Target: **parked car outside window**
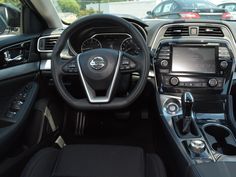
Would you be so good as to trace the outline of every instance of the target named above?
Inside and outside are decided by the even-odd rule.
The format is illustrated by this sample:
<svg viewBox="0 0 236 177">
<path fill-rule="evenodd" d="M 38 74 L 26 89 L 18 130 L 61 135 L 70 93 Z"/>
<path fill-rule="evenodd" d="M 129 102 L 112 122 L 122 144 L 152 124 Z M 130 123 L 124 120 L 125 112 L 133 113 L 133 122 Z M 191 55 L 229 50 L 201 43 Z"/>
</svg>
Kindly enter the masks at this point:
<svg viewBox="0 0 236 177">
<path fill-rule="evenodd" d="M 150 11 L 147 12 L 147 17 L 145 18 L 152 19 L 156 19 L 154 18 L 163 19 L 161 18 L 168 19 L 201 19 L 222 20 L 230 20 L 233 16 L 225 9 L 218 7 L 214 4 L 206 0 L 168 0 L 163 2 L 162 2 L 155 7 L 154 10 Z M 156 9 L 163 9 L 160 11 L 156 12 Z"/>
<path fill-rule="evenodd" d="M 226 9 L 229 13 L 230 11 L 230 13 L 232 16 L 232 20 L 236 20 L 236 2 L 229 2 L 227 3 L 219 4 L 218 7 Z"/>
</svg>

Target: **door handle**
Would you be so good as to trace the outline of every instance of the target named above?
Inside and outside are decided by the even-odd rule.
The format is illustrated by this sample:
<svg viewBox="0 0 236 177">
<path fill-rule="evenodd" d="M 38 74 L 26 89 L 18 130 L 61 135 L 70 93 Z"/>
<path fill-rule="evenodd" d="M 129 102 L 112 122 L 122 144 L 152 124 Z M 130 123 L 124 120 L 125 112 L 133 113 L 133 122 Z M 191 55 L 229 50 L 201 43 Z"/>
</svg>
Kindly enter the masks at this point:
<svg viewBox="0 0 236 177">
<path fill-rule="evenodd" d="M 13 58 L 11 58 L 11 55 L 9 51 L 5 51 L 4 54 L 5 57 L 4 58 L 6 62 L 17 61 L 21 61 L 23 58 L 23 54 L 20 54 L 16 56 Z"/>
</svg>

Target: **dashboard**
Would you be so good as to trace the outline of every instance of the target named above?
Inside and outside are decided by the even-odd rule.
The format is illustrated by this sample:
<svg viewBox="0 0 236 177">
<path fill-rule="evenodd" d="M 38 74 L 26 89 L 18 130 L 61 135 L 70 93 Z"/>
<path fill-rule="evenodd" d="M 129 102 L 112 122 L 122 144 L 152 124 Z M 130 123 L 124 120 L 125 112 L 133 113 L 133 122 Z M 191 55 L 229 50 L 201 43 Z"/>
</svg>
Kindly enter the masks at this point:
<svg viewBox="0 0 236 177">
<path fill-rule="evenodd" d="M 236 28 L 234 22 L 224 22 L 220 23 L 215 21 L 206 21 L 202 20 L 198 22 L 186 21 L 148 21 L 144 23 L 130 21 L 139 31 L 143 36 L 150 50 L 151 61 L 152 65 L 150 68 L 150 76 L 156 78 L 156 85 L 160 93 L 176 95 L 186 91 L 190 91 L 196 93 L 211 93 L 215 94 L 224 93 L 228 93 L 231 86 L 235 66 L 236 46 L 233 32 Z M 123 28 L 107 22 L 101 23 L 94 23 L 87 27 L 76 30 L 71 36 L 68 41 L 68 53 L 73 55 L 97 48 L 106 48 L 124 51 L 132 55 L 138 55 L 141 49 L 136 44 L 131 35 Z M 48 53 L 53 52 L 44 48 L 48 43 L 51 45 L 52 36 L 56 36 L 55 41 L 63 30 L 59 30 L 46 32 L 38 41 L 38 49 L 42 57 L 49 57 Z M 40 68 L 44 69 L 46 64 Z"/>
</svg>

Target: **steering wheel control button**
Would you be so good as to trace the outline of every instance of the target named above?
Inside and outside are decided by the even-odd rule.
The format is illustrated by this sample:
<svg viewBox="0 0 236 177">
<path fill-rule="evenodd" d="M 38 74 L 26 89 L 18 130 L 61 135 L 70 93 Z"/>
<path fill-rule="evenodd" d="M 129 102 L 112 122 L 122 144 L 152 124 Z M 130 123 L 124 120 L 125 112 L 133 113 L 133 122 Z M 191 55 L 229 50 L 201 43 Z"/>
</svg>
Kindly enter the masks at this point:
<svg viewBox="0 0 236 177">
<path fill-rule="evenodd" d="M 226 61 L 221 61 L 220 64 L 221 69 L 225 70 L 225 68 L 226 70 L 228 66 L 228 62 Z"/>
<path fill-rule="evenodd" d="M 123 57 L 121 61 L 120 68 L 120 70 L 124 70 L 122 71 L 127 70 L 132 70 L 136 68 L 136 65 L 133 61 L 126 57 Z"/>
<path fill-rule="evenodd" d="M 176 77 L 171 77 L 169 82 L 171 82 L 169 83 L 173 86 L 177 86 L 179 83 L 179 79 Z"/>
<path fill-rule="evenodd" d="M 193 140 L 191 141 L 189 146 L 192 152 L 196 154 L 200 154 L 205 151 L 206 147 L 205 143 L 201 140 Z"/>
<path fill-rule="evenodd" d="M 76 61 L 73 61 L 67 64 L 63 67 L 63 71 L 67 73 L 78 73 L 78 69 Z"/>
<path fill-rule="evenodd" d="M 218 84 L 218 80 L 215 78 L 213 78 L 208 81 L 208 85 L 211 87 L 216 87 Z"/>
<path fill-rule="evenodd" d="M 164 68 L 168 67 L 169 63 L 167 60 L 162 60 L 161 63 L 160 63 L 163 68 Z"/>
<path fill-rule="evenodd" d="M 125 57 L 122 61 L 122 65 L 129 65 L 130 64 L 130 60 L 126 58 Z"/>
</svg>

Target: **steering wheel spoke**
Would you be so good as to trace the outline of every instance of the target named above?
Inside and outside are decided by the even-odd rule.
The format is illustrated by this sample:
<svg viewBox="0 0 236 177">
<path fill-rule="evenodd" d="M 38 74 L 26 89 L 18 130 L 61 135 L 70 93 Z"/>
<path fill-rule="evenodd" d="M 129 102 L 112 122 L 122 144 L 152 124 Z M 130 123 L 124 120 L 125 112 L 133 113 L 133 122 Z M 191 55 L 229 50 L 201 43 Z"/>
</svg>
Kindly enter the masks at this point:
<svg viewBox="0 0 236 177">
<path fill-rule="evenodd" d="M 142 63 L 143 59 L 141 54 L 137 55 L 132 55 L 125 52 L 122 52 L 121 60 L 120 65 L 120 69 L 121 73 L 126 73 L 139 72 L 139 74 L 142 70 Z"/>
<path fill-rule="evenodd" d="M 107 103 L 111 101 L 113 93 L 114 88 L 116 84 L 119 69 L 121 58 L 121 52 L 118 53 L 117 51 L 110 49 L 95 49 L 82 54 L 81 54 L 77 56 L 77 62 L 79 74 L 81 78 L 84 87 L 89 101 L 91 103 Z M 96 94 L 99 93 L 101 94 Z"/>
</svg>

